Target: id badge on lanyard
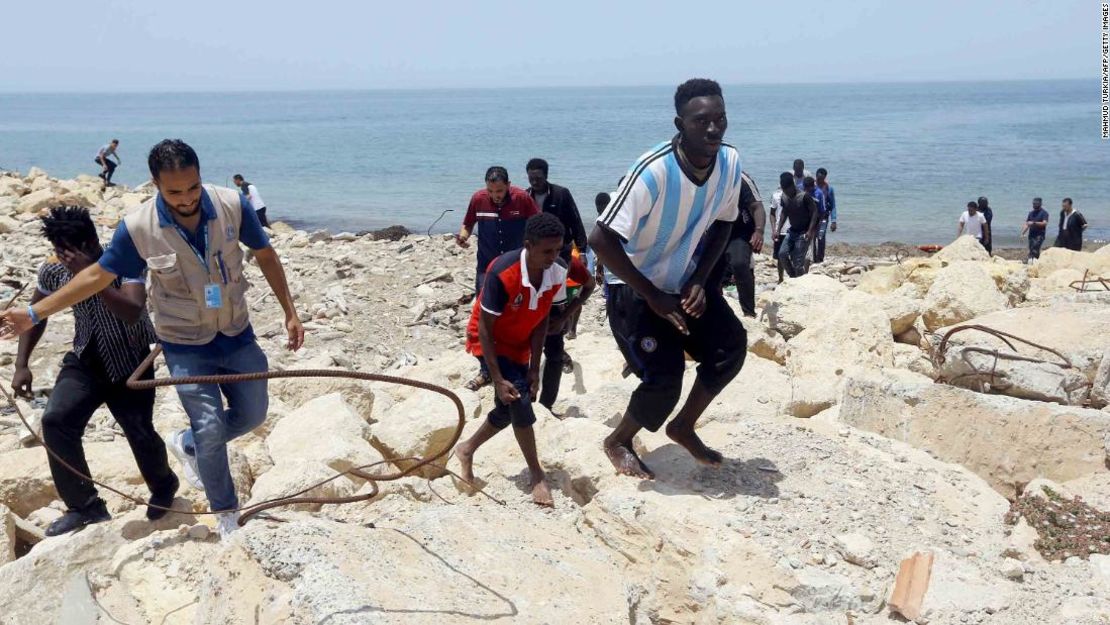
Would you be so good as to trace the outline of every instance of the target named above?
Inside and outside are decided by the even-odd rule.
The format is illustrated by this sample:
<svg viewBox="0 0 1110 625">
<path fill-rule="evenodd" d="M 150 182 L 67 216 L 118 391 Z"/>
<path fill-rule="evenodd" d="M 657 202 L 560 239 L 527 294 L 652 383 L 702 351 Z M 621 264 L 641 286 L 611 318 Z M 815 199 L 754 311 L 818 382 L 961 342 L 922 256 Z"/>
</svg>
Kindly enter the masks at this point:
<svg viewBox="0 0 1110 625">
<path fill-rule="evenodd" d="M 221 286 L 213 281 L 204 286 L 204 299 L 206 308 L 211 309 L 218 309 L 222 307 L 222 293 Z M 209 262 L 205 255 L 202 255 L 192 243 L 181 228 L 175 224 L 179 233 L 191 249 L 192 249 L 198 260 L 211 278 L 211 270 Z M 208 225 L 206 221 L 202 226 L 203 230 L 202 235 L 205 241 L 205 253 L 209 255 L 211 243 L 208 237 Z"/>
</svg>

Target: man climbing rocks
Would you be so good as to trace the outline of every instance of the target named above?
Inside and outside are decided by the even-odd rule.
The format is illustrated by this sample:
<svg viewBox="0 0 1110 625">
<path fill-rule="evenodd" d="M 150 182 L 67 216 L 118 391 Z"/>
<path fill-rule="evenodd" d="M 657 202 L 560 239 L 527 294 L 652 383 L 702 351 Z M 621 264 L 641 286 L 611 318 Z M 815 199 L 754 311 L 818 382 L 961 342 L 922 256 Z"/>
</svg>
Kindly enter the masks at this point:
<svg viewBox="0 0 1110 625">
<path fill-rule="evenodd" d="M 732 223 L 738 218 L 742 173 L 738 150 L 722 142 L 728 124 L 721 87 L 712 80 L 692 79 L 679 86 L 674 97 L 676 135 L 638 158 L 590 235 L 590 245 L 613 278 L 609 286 L 608 319 L 617 344 L 641 383 L 633 393 L 621 422 L 602 444 L 617 473 L 648 479 L 655 476 L 633 450 L 633 437 L 642 429 L 658 431 L 679 401 L 686 353 L 700 363 L 693 388 L 683 407 L 665 429 L 668 437 L 689 451 L 696 460 L 714 467 L 722 462 L 721 454 L 705 445 L 693 428 L 714 397 L 740 372 L 746 353 L 746 333 L 718 288 L 706 287 L 711 272 L 728 244 Z"/>
<path fill-rule="evenodd" d="M 91 475 L 82 444 L 82 436 L 94 412 L 105 403 L 125 435 L 151 496 L 147 516 L 151 521 L 164 517 L 180 485 L 168 464 L 166 448 L 153 426 L 155 390 L 130 391 L 124 382 L 149 353 L 149 345 L 157 341 L 146 310 L 145 280 L 116 278 L 108 287 L 74 306 L 75 331 L 72 350 L 65 355 L 42 419 L 42 431 L 45 442 L 66 463 L 86 475 Z M 98 261 L 103 252 L 95 226 L 87 210 L 79 207 L 55 207 L 42 220 L 44 236 L 51 242 L 57 261 L 42 264 L 31 303 L 38 303 L 70 282 L 76 274 Z M 72 473 L 54 455 L 47 455 L 55 487 L 68 510 L 45 530 L 47 536 L 56 536 L 110 518 L 105 502 L 99 496 L 93 483 Z M 31 396 L 33 378 L 29 365 L 30 356 L 46 330 L 46 319 L 20 337 L 12 385 L 17 394 Z M 153 371 L 146 372 L 144 379 L 153 378 Z"/>
<path fill-rule="evenodd" d="M 541 354 L 552 306 L 565 302 L 567 267 L 559 257 L 563 247 L 564 227 L 557 217 L 548 212 L 528 219 L 522 249 L 513 250 L 499 256 L 490 264 L 479 300 L 475 302 L 467 332 L 467 351 L 485 362 L 494 385 L 494 407 L 476 433 L 457 447 L 455 453 L 462 466 L 462 478 L 473 483 L 473 455 L 484 443 L 511 424 L 529 470 L 533 501 L 540 506 L 553 506 L 554 502 L 538 457 L 533 429 L 536 418 L 531 404 L 536 398 L 540 387 L 539 370 Z"/>
<path fill-rule="evenodd" d="M 280 261 L 248 200 L 233 190 L 202 184 L 198 156 L 184 141 L 167 139 L 153 147 L 147 160 L 157 195 L 123 218 L 106 253 L 53 294 L 24 310 L 12 309 L 0 314 L 0 339 L 22 334 L 53 314 L 84 301 L 113 284 L 119 277 L 137 279 L 149 269 L 151 305 L 155 314 L 155 331 L 162 345 L 171 377 L 266 372 L 268 360 L 256 341 L 248 313 L 242 243 L 254 251 L 256 261 L 284 311 L 289 350 L 298 350 L 304 342 L 304 329 L 298 317 Z M 224 385 L 195 383 L 176 387 L 191 426 L 172 435 L 169 446 L 183 466 L 186 480 L 206 492 L 211 509 L 217 512 L 217 531 L 225 538 L 238 527 L 238 500 L 228 463 L 227 442 L 253 430 L 265 420 L 268 407 L 267 381 L 263 380 Z"/>
</svg>

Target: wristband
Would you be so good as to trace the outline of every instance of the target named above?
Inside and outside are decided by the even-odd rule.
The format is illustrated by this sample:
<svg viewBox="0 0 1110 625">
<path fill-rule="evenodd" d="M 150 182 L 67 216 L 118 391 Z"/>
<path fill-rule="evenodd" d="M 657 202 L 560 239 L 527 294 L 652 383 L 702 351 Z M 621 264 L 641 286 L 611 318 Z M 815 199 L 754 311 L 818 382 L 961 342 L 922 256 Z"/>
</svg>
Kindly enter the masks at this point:
<svg viewBox="0 0 1110 625">
<path fill-rule="evenodd" d="M 34 307 L 29 305 L 27 311 L 31 321 L 35 325 L 39 325 L 42 321 L 32 308 Z"/>
</svg>

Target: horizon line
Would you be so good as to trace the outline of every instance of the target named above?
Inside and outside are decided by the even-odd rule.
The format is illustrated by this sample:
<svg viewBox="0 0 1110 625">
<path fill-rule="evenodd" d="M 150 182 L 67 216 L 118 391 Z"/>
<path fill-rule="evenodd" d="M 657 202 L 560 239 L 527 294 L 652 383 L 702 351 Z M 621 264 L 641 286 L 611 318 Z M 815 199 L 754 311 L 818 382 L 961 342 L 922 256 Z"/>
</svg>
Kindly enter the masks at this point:
<svg viewBox="0 0 1110 625">
<path fill-rule="evenodd" d="M 283 89 L 267 88 L 245 89 L 238 88 L 226 89 L 132 90 L 128 89 L 102 90 L 29 90 L 24 91 L 0 89 L 0 96 L 25 95 L 97 95 L 108 94 L 131 95 L 186 94 L 333 93 L 386 92 L 479 91 L 548 90 L 571 89 L 627 89 L 672 88 L 670 84 L 568 85 L 517 85 L 500 87 L 480 86 L 406 87 L 321 87 L 297 89 Z M 1040 82 L 1068 82 L 1089 81 L 1093 83 L 1098 79 L 1085 77 L 976 79 L 922 80 L 880 80 L 769 82 L 736 82 L 721 81 L 722 86 L 731 87 L 756 86 L 780 86 L 877 85 L 984 84 Z"/>
</svg>

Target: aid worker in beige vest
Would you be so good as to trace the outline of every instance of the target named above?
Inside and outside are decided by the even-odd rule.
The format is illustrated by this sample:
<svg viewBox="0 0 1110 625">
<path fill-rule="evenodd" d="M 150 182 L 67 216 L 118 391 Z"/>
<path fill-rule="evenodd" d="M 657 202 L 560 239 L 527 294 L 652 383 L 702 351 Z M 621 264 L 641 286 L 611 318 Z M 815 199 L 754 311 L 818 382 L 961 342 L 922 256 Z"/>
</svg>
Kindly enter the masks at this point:
<svg viewBox="0 0 1110 625">
<path fill-rule="evenodd" d="M 259 266 L 284 311 L 289 349 L 298 350 L 304 342 L 304 329 L 297 315 L 282 266 L 250 203 L 234 190 L 202 184 L 196 151 L 180 140 L 165 140 L 151 148 L 148 163 L 158 194 L 124 218 L 103 256 L 57 292 L 25 309 L 17 307 L 0 315 L 0 338 L 16 337 L 49 316 L 90 297 L 112 284 L 117 277 L 137 278 L 148 272 L 149 300 L 154 313 L 155 329 L 172 377 L 260 372 L 268 369 L 267 358 L 255 340 L 244 295 L 249 285 L 243 271 L 244 254 L 240 243 L 253 250 Z M 226 443 L 258 427 L 265 419 L 268 406 L 267 382 L 263 380 L 226 385 L 184 385 L 176 387 L 191 426 L 169 436 L 168 445 L 183 466 L 185 477 L 194 486 L 205 490 L 212 511 L 226 511 L 218 516 L 217 528 L 223 538 L 237 528 L 239 503 L 228 465 Z"/>
</svg>

